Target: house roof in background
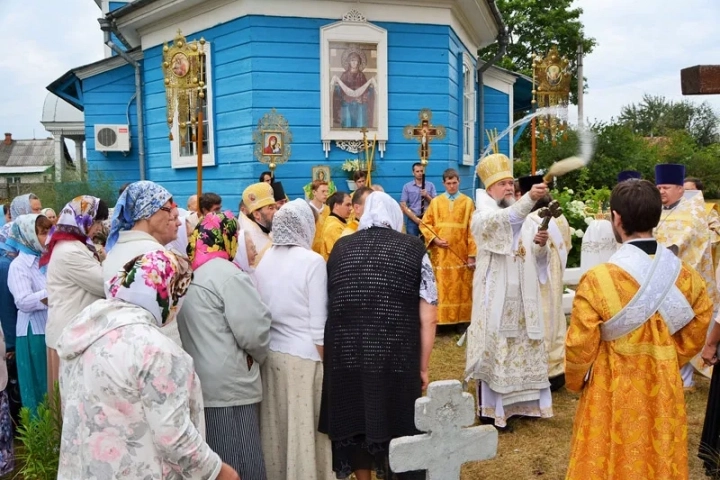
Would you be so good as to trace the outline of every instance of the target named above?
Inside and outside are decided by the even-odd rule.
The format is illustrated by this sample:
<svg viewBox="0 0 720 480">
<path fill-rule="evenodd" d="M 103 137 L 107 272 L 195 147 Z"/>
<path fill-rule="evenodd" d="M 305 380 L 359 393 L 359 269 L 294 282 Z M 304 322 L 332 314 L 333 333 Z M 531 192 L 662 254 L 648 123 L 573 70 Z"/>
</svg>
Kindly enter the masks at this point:
<svg viewBox="0 0 720 480">
<path fill-rule="evenodd" d="M 11 173 L 37 173 L 38 168 L 43 168 L 44 171 L 55 164 L 55 141 L 52 137 L 45 139 L 17 140 L 12 140 L 9 145 L 0 138 L 0 167 L 5 168 L 13 168 L 21 170 Z M 74 163 L 63 141 L 63 155 L 68 166 L 74 167 Z"/>
<path fill-rule="evenodd" d="M 0 166 L 0 175 L 21 174 L 39 173 L 43 173 L 53 167 L 50 165 L 45 166 L 31 167 L 4 167 Z"/>
</svg>

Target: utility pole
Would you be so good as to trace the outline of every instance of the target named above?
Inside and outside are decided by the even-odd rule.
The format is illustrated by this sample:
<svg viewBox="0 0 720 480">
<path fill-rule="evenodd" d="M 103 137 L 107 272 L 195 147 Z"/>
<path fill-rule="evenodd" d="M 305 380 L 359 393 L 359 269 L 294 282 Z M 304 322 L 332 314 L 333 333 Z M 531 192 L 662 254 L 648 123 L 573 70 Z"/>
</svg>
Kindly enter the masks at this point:
<svg viewBox="0 0 720 480">
<path fill-rule="evenodd" d="M 584 88 L 583 65 L 583 47 L 581 42 L 577 49 L 577 64 L 578 86 L 577 98 L 578 116 L 578 125 L 582 127 L 584 123 L 583 100 Z"/>
</svg>

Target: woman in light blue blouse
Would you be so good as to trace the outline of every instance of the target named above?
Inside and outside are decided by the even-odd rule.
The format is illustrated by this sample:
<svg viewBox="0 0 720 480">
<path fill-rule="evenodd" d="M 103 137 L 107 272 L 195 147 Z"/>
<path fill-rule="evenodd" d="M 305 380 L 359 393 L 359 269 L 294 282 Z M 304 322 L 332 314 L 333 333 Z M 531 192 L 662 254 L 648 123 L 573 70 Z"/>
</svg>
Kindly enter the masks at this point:
<svg viewBox="0 0 720 480">
<path fill-rule="evenodd" d="M 18 310 L 16 332 L 16 355 L 21 398 L 24 407 L 28 407 L 34 415 L 47 390 L 47 375 L 45 335 L 45 327 L 47 319 L 47 297 L 45 272 L 39 265 L 40 256 L 43 252 L 46 239 L 52 224 L 46 216 L 36 214 L 20 215 L 14 219 L 6 245 L 18 251 L 17 257 L 11 263 L 8 275 L 8 286 L 13 296 Z"/>
</svg>

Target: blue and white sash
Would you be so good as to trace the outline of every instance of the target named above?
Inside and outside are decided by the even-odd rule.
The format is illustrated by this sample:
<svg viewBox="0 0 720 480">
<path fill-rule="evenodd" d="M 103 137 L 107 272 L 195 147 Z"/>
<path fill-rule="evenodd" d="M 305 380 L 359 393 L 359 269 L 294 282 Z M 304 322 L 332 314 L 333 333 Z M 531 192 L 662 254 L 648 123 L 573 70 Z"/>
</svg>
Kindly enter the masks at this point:
<svg viewBox="0 0 720 480">
<path fill-rule="evenodd" d="M 603 341 L 612 341 L 629 333 L 640 327 L 658 311 L 662 317 L 672 335 L 685 326 L 695 317 L 695 313 L 685 297 L 675 284 L 683 264 L 671 251 L 659 244 L 654 259 L 638 248 L 629 244 L 625 244 L 610 258 L 609 263 L 616 265 L 632 276 L 640 285 L 639 290 L 625 307 L 612 318 L 603 324 L 601 328 Z"/>
</svg>

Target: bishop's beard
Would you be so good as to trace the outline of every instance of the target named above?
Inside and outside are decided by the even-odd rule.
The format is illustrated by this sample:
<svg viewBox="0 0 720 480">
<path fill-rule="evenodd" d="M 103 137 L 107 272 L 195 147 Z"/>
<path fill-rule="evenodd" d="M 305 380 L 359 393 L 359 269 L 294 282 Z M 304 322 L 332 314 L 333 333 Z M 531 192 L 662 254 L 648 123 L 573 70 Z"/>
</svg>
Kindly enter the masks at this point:
<svg viewBox="0 0 720 480">
<path fill-rule="evenodd" d="M 502 197 L 501 199 L 497 201 L 498 206 L 503 209 L 512 206 L 516 201 L 514 197 Z"/>
</svg>

